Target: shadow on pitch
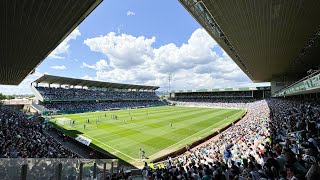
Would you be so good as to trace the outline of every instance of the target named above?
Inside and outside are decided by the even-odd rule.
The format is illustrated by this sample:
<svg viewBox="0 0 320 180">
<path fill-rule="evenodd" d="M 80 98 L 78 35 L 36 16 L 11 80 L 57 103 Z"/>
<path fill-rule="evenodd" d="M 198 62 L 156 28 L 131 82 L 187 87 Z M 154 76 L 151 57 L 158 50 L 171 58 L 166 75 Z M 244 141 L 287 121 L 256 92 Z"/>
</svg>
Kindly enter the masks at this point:
<svg viewBox="0 0 320 180">
<path fill-rule="evenodd" d="M 71 135 L 73 136 L 71 137 L 77 137 L 77 135 L 79 135 L 84 134 L 84 133 L 77 130 L 65 130 L 65 133 Z"/>
</svg>

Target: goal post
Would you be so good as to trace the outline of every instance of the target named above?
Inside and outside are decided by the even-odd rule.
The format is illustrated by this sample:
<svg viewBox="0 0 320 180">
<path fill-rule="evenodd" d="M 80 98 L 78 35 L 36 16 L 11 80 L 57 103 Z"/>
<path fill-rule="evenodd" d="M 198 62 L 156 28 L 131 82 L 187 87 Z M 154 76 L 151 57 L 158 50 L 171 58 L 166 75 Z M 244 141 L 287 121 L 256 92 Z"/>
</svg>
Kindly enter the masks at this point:
<svg viewBox="0 0 320 180">
<path fill-rule="evenodd" d="M 56 118 L 55 120 L 57 125 L 63 126 L 72 125 L 72 120 L 68 118 Z"/>
</svg>

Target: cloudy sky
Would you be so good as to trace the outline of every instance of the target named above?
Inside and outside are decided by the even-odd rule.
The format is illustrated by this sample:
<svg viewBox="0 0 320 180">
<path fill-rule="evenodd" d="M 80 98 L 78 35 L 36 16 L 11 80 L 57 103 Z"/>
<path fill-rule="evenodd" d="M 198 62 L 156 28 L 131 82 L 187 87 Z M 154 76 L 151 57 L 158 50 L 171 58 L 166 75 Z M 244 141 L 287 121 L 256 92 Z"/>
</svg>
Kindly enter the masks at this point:
<svg viewBox="0 0 320 180">
<path fill-rule="evenodd" d="M 30 83 L 34 80 L 45 74 L 121 83 L 129 83 L 160 86 L 162 90 L 168 90 L 168 76 L 172 73 L 172 82 L 171 89 L 195 89 L 225 87 L 232 87 L 255 86 L 251 81 L 219 46 L 180 4 L 177 0 L 163 0 L 159 1 L 141 0 L 137 1 L 129 0 L 105 0 L 43 61 L 34 74 L 29 76 L 18 86 L 0 86 L 0 93 L 9 94 L 31 94 Z"/>
</svg>

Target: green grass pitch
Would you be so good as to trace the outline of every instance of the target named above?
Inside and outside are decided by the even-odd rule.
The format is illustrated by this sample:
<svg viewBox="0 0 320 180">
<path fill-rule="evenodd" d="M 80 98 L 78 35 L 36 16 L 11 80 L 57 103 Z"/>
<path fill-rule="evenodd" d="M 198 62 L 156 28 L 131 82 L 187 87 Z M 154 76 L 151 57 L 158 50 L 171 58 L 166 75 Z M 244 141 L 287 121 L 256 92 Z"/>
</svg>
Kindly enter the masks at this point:
<svg viewBox="0 0 320 180">
<path fill-rule="evenodd" d="M 147 157 L 151 160 L 176 150 L 184 146 L 207 136 L 217 130 L 224 127 L 242 116 L 246 110 L 228 109 L 198 108 L 193 107 L 163 106 L 162 107 L 146 108 L 126 110 L 93 112 L 56 116 L 55 119 L 61 118 L 68 118 L 76 121 L 74 127 L 67 123 L 61 126 L 67 130 L 76 130 L 82 132 L 82 135 L 92 140 L 92 143 L 122 159 L 132 164 L 139 164 L 139 148 L 144 149 Z M 118 120 L 111 119 L 111 114 L 118 115 Z M 86 124 L 86 129 L 84 129 L 84 123 L 89 118 L 91 124 Z M 74 137 L 74 131 L 64 131 Z M 101 117 L 97 124 L 95 122 L 98 117 Z M 51 121 L 55 124 L 55 120 Z M 126 120 L 126 125 L 123 121 Z M 169 126 L 172 122 L 172 127 Z"/>
</svg>

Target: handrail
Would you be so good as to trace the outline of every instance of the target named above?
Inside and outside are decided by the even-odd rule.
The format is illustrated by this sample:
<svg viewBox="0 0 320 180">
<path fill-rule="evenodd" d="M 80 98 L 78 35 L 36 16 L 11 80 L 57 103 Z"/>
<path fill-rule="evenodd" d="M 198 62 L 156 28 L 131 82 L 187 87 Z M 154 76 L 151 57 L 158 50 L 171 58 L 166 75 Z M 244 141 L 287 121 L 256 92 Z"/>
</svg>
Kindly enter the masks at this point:
<svg viewBox="0 0 320 180">
<path fill-rule="evenodd" d="M 40 114 L 44 112 L 45 110 L 45 108 L 39 105 L 32 101 L 31 106 L 39 112 L 37 113 L 41 113 Z"/>
<path fill-rule="evenodd" d="M 44 98 L 38 90 L 33 86 L 31 86 L 31 89 L 35 96 L 37 98 L 41 101 L 45 100 L 44 99 Z"/>
</svg>

